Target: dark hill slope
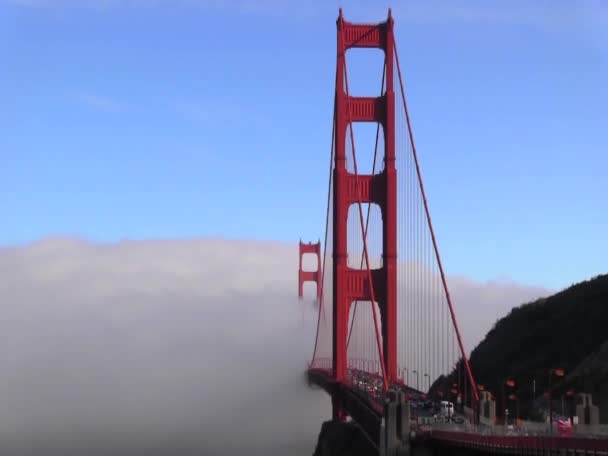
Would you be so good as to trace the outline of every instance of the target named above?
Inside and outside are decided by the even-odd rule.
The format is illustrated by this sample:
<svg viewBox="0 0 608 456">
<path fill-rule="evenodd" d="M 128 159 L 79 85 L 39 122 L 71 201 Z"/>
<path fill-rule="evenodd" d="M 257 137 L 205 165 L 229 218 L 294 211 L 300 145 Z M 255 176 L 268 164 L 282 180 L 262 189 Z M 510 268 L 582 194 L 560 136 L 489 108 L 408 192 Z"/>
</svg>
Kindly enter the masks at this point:
<svg viewBox="0 0 608 456">
<path fill-rule="evenodd" d="M 608 299 L 608 273 L 572 286 L 552 296 L 514 308 L 507 316 L 499 320 L 471 354 L 470 359 L 476 381 L 501 399 L 501 380 L 510 377 L 516 380 L 515 392 L 519 394 L 521 415 L 526 415 L 533 398 L 532 389 L 535 380 L 537 397 L 547 390 L 549 368 L 564 368 L 567 376 L 562 379 L 554 378 L 553 383 L 555 389 L 554 396 L 559 397 L 566 389 L 571 388 L 578 392 L 592 392 L 596 402 L 602 401 L 601 421 L 608 421 Z M 448 384 L 455 382 L 456 375 L 452 374 Z"/>
</svg>

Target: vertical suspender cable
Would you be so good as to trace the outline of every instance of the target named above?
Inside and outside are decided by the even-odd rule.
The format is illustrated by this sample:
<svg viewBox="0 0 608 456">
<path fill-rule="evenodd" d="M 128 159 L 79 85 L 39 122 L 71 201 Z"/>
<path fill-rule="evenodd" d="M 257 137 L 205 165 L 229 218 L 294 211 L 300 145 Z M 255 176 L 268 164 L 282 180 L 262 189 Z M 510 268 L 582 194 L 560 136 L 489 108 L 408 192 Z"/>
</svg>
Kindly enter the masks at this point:
<svg viewBox="0 0 608 456">
<path fill-rule="evenodd" d="M 443 269 L 431 220 L 425 192 L 423 184 L 412 131 L 403 85 L 403 81 L 400 67 L 396 41 L 394 47 L 398 73 L 402 96 L 403 105 L 414 158 L 419 185 L 423 200 L 426 217 L 429 228 L 437 262 L 441 275 L 444 290 L 448 304 L 451 317 L 458 341 L 460 351 L 463 357 L 470 382 L 474 386 L 475 384 L 467 357 L 464 348 L 452 304 Z M 474 388 L 475 401 L 479 400 L 476 388 Z"/>
</svg>

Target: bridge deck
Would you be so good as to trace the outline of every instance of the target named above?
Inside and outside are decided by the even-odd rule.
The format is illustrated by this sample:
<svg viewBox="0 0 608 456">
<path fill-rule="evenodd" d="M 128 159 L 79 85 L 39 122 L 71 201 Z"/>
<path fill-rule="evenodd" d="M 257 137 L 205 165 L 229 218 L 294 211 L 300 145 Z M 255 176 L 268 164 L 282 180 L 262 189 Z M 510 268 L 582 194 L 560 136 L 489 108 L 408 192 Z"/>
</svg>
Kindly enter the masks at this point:
<svg viewBox="0 0 608 456">
<path fill-rule="evenodd" d="M 472 429 L 470 425 L 445 425 L 441 424 L 418 426 L 414 418 L 412 425 L 414 439 L 429 440 L 443 446 L 458 447 L 482 451 L 486 453 L 521 454 L 535 454 L 561 450 L 574 454 L 591 454 L 599 456 L 608 456 L 608 436 L 592 436 L 508 435 L 499 435 L 489 427 L 483 427 Z M 334 381 L 330 369 L 312 368 L 308 370 L 309 382 L 318 385 L 333 397 L 338 398 L 347 414 L 358 423 L 372 443 L 377 446 L 380 438 L 384 399 L 384 395 L 374 384 L 375 375 L 352 369 L 348 370 L 351 384 L 341 384 Z M 403 385 L 393 385 L 407 392 L 418 394 L 424 394 Z M 362 382 L 361 375 L 365 375 L 372 380 Z"/>
</svg>

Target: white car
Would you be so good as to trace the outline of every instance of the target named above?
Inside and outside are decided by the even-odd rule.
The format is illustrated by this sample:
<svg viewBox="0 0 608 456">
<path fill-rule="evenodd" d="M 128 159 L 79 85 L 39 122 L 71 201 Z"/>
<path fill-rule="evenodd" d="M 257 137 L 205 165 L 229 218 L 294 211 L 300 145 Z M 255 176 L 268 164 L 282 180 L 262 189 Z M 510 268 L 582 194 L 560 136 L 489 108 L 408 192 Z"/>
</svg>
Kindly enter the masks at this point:
<svg viewBox="0 0 608 456">
<path fill-rule="evenodd" d="M 439 416 L 443 416 L 449 418 L 453 416 L 454 412 L 454 405 L 452 402 L 446 401 L 441 401 L 440 403 Z"/>
</svg>

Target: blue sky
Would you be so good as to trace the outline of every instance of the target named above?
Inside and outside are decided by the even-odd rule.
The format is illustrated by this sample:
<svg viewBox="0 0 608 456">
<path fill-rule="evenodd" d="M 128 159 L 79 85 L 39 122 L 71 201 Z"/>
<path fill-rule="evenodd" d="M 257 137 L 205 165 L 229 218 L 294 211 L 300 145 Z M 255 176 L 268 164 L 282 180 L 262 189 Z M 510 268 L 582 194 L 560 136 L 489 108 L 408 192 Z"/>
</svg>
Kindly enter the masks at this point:
<svg viewBox="0 0 608 456">
<path fill-rule="evenodd" d="M 335 21 L 339 3 L 326 1 L 288 1 L 0 0 L 0 203 L 2 210 L 0 245 L 22 244 L 46 236 L 78 236 L 100 241 L 207 236 L 293 241 L 323 237 L 335 65 Z M 447 271 L 481 280 L 504 278 L 547 287 L 560 287 L 606 271 L 608 218 L 608 111 L 608 5 L 604 2 L 462 1 L 392 2 L 414 131 L 438 239 Z M 388 2 L 341 2 L 348 20 L 379 21 L 385 19 Z M 353 75 L 353 83 L 377 87 L 379 73 Z"/>
</svg>

